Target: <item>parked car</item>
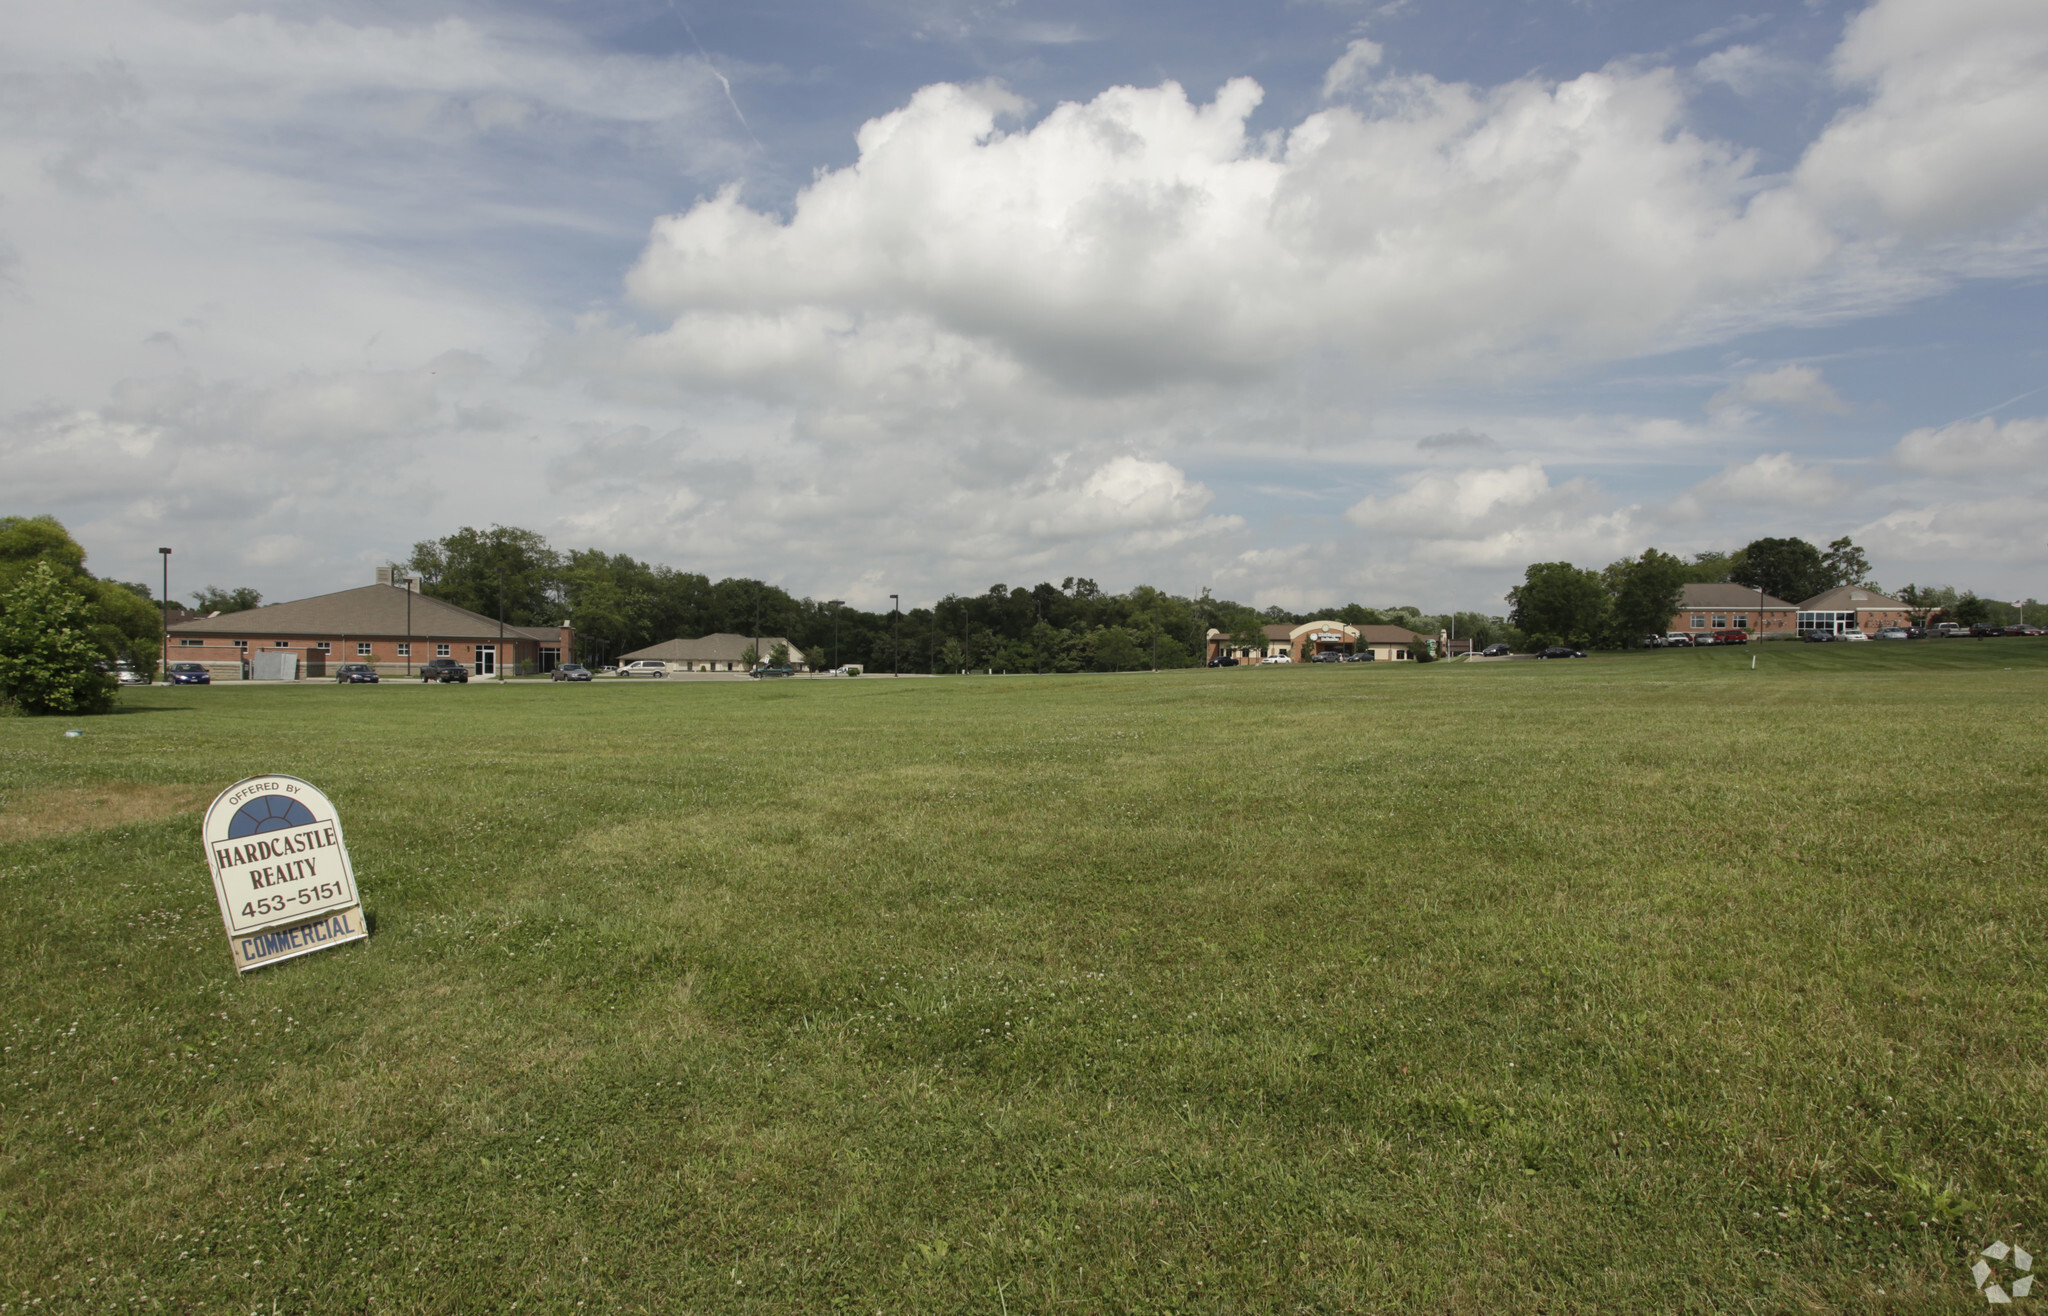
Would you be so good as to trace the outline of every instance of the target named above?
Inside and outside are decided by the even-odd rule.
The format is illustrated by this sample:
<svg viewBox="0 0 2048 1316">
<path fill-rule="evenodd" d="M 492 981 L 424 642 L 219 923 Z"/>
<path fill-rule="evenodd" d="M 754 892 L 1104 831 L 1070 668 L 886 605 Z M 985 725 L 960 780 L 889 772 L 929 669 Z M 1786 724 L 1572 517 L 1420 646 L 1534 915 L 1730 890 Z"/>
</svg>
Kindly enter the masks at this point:
<svg viewBox="0 0 2048 1316">
<path fill-rule="evenodd" d="M 1346 660 L 1346 655 L 1340 652 L 1330 651 L 1314 655 L 1311 661 L 1318 663 L 1340 663 Z"/>
<path fill-rule="evenodd" d="M 379 676 L 375 669 L 367 663 L 351 663 L 341 664 L 336 671 L 336 683 L 379 683 Z"/>
<path fill-rule="evenodd" d="M 1974 638 L 2001 637 L 2006 633 L 2004 626 L 1994 623 L 1976 623 L 1969 628 L 1969 635 Z"/>
<path fill-rule="evenodd" d="M 1664 639 L 1666 647 L 1692 647 L 1694 642 L 1691 634 L 1683 632 L 1672 632 L 1665 635 Z"/>
<path fill-rule="evenodd" d="M 1486 647 L 1481 652 L 1481 656 L 1492 657 L 1502 657 L 1511 656 L 1513 651 L 1510 645 L 1503 643 L 1497 643 Z"/>
<path fill-rule="evenodd" d="M 210 685 L 210 673 L 201 663 L 185 661 L 170 663 L 166 670 L 167 683 L 174 685 Z"/>
<path fill-rule="evenodd" d="M 1907 634 L 1907 638 L 1915 640 L 1926 638 L 1928 634 L 1927 629 L 1921 626 L 1910 626 L 1906 628 Z"/>
<path fill-rule="evenodd" d="M 619 669 L 618 675 L 622 677 L 630 677 L 645 676 L 663 679 L 666 675 L 666 663 L 656 660 L 636 660 L 626 664 Z"/>
<path fill-rule="evenodd" d="M 1840 634 L 1839 639 L 1845 642 L 1866 642 L 1871 638 L 1860 629 L 1846 629 Z"/>
<path fill-rule="evenodd" d="M 1209 666 L 1213 668 L 1233 667 L 1240 665 L 1240 660 L 1234 657 L 1222 656 L 1210 661 Z"/>
<path fill-rule="evenodd" d="M 863 674 L 864 668 L 858 665 L 846 665 L 831 670 L 827 675 L 846 677 L 857 677 Z M 1236 660 L 1230 660 L 1233 666 Z M 1220 665 L 1212 662 L 1211 666 Z"/>
<path fill-rule="evenodd" d="M 1264 661 L 1268 664 L 1290 664 L 1292 660 L 1290 655 L 1286 653 L 1281 653 L 1268 656 Z"/>
<path fill-rule="evenodd" d="M 748 675 L 753 678 L 766 678 L 789 677 L 794 675 L 794 669 L 790 667 L 761 666 L 751 669 Z"/>
<path fill-rule="evenodd" d="M 1935 629 L 1938 636 L 1942 638 L 1965 636 L 1969 635 L 1969 628 L 1956 623 L 1944 622 L 1938 624 Z"/>
<path fill-rule="evenodd" d="M 2010 636 L 2038 636 L 2044 633 L 2042 629 L 2021 623 L 2005 626 L 2004 634 Z"/>
<path fill-rule="evenodd" d="M 1540 659 L 1583 658 L 1587 656 L 1585 652 L 1568 646 L 1553 646 L 1545 649 L 1535 656 Z"/>
<path fill-rule="evenodd" d="M 420 675 L 423 683 L 467 683 L 469 679 L 469 670 L 464 664 L 451 658 L 434 658 L 420 666 Z"/>
<path fill-rule="evenodd" d="M 146 686 L 150 684 L 149 680 L 125 661 L 119 661 L 115 665 L 113 674 L 120 686 Z"/>
<path fill-rule="evenodd" d="M 1800 639 L 1806 642 L 1834 642 L 1839 638 L 1831 629 L 1817 628 L 1810 628 L 1798 631 Z"/>
<path fill-rule="evenodd" d="M 582 665 L 574 663 L 565 663 L 557 666 L 551 674 L 551 680 L 556 681 L 587 682 L 593 679 L 592 673 Z"/>
<path fill-rule="evenodd" d="M 1885 627 L 1879 629 L 1874 638 L 1878 640 L 1906 640 L 1912 638 L 1907 628 L 1899 627 Z"/>
<path fill-rule="evenodd" d="M 1734 629 L 1713 632 L 1713 642 L 1718 645 L 1742 645 L 1748 643 L 1749 637 L 1745 631 Z"/>
<path fill-rule="evenodd" d="M 1373 662 L 1378 659 L 1374 650 L 1367 649 L 1347 656 L 1347 661 L 1356 662 Z"/>
</svg>

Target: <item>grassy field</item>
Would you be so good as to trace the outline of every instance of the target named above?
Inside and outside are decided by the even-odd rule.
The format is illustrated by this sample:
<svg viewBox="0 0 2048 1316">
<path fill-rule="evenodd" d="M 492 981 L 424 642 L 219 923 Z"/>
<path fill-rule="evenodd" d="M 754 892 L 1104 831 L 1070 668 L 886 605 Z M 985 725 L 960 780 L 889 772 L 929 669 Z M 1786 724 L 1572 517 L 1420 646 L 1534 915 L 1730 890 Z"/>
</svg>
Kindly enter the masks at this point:
<svg viewBox="0 0 2048 1316">
<path fill-rule="evenodd" d="M 0 1311 L 441 1312 L 1908 1312 L 1977 1309 L 1971 1254 L 1997 1237 L 2048 1253 L 2043 821 L 2048 640 L 1661 652 L 1569 662 L 944 680 L 146 690 L 98 720 L 0 720 Z M 198 810 L 227 783 L 266 770 L 306 776 L 341 807 L 374 937 L 236 980 L 197 837 Z"/>
</svg>

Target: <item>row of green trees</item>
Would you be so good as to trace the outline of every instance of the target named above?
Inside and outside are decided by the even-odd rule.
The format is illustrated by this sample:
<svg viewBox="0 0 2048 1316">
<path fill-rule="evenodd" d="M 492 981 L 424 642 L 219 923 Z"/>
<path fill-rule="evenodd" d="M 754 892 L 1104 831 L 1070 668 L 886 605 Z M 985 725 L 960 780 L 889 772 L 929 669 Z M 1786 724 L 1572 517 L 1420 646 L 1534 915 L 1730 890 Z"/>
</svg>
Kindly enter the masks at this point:
<svg viewBox="0 0 2048 1316">
<path fill-rule="evenodd" d="M 0 706 L 30 713 L 98 712 L 110 707 L 116 685 L 105 669 L 125 660 L 146 677 L 154 677 L 162 634 L 162 617 L 147 585 L 95 577 L 85 569 L 86 552 L 54 517 L 0 517 Z"/>
<path fill-rule="evenodd" d="M 770 583 L 738 577 L 720 580 L 595 549 L 559 551 L 534 531 L 495 525 L 420 542 L 400 568 L 420 577 L 424 593 L 493 617 L 518 625 L 573 624 L 586 661 L 607 661 L 664 640 L 725 633 L 789 639 L 816 664 L 860 664 L 873 671 L 946 672 L 979 669 L 1036 672 L 1108 671 L 1192 666 L 1204 660 L 1206 631 L 1213 627 L 1262 646 L 1264 625 L 1332 617 L 1355 624 L 1399 624 L 1432 637 L 1441 629 L 1481 641 L 1506 632 L 1502 620 L 1473 613 L 1429 615 L 1410 605 L 1377 610 L 1353 603 L 1300 614 L 1277 608 L 1259 610 L 1222 598 L 1176 596 L 1146 585 L 1112 595 L 1084 576 L 1026 586 L 996 584 L 979 594 L 948 594 L 935 605 L 895 614 L 793 595 Z"/>
</svg>

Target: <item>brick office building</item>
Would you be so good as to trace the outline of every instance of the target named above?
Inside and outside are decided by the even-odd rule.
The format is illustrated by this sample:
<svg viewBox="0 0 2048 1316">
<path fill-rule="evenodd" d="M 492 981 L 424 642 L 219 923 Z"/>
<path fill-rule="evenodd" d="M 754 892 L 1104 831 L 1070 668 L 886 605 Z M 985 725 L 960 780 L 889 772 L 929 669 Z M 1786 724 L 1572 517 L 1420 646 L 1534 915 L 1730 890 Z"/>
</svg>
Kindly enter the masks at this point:
<svg viewBox="0 0 2048 1316">
<path fill-rule="evenodd" d="M 388 678 L 415 674 L 422 663 L 436 657 L 459 660 L 476 676 L 548 671 L 574 658 L 574 632 L 567 622 L 556 627 L 501 627 L 497 620 L 418 593 L 415 582 L 391 581 L 389 570 L 380 570 L 378 584 L 310 598 L 175 623 L 168 628 L 169 661 L 200 661 L 218 681 L 248 676 L 252 655 L 259 651 L 288 652 L 297 658 L 300 678 L 326 677 L 341 663 L 367 662 Z"/>
<path fill-rule="evenodd" d="M 782 636 L 751 637 L 728 633 L 715 633 L 697 639 L 675 639 L 620 655 L 620 664 L 641 660 L 661 661 L 671 670 L 690 672 L 744 672 L 749 670 L 745 657 L 749 650 L 756 651 L 756 662 L 765 663 L 777 646 L 787 647 L 790 665 L 797 670 L 807 670 L 807 656 Z"/>
<path fill-rule="evenodd" d="M 1700 635 L 1726 630 L 1742 630 L 1755 639 L 1792 635 L 1798 606 L 1768 595 L 1758 589 L 1726 582 L 1714 583 L 1689 583 L 1683 586 L 1679 612 L 1672 618 L 1668 631 Z"/>
<path fill-rule="evenodd" d="M 1906 627 L 1912 624 L 1911 609 L 1903 602 L 1862 587 L 1842 586 L 1808 599 L 1799 605 L 1797 627 L 1801 630 L 1823 630 L 1838 634 L 1854 629 L 1870 636 L 1885 627 Z"/>
</svg>

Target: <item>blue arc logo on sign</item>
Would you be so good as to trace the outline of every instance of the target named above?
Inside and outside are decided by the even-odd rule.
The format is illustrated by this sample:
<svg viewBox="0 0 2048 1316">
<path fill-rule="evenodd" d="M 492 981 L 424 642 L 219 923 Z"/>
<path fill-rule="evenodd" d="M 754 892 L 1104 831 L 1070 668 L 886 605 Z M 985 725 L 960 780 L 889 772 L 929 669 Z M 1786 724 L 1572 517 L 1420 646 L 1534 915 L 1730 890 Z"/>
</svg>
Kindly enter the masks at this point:
<svg viewBox="0 0 2048 1316">
<path fill-rule="evenodd" d="M 337 810 L 317 788 L 297 777 L 277 774 L 246 779 L 224 790 L 208 809 L 203 824 L 203 840 L 223 919 L 239 967 L 245 969 L 366 935 L 361 923 L 357 889 Z M 330 928 L 323 920 L 352 909 L 357 917 Z M 274 931 L 291 935 L 253 937 Z"/>
<path fill-rule="evenodd" d="M 264 795 L 252 800 L 236 811 L 229 825 L 228 834 L 231 839 L 315 824 L 317 820 L 302 801 L 282 795 Z"/>
</svg>

